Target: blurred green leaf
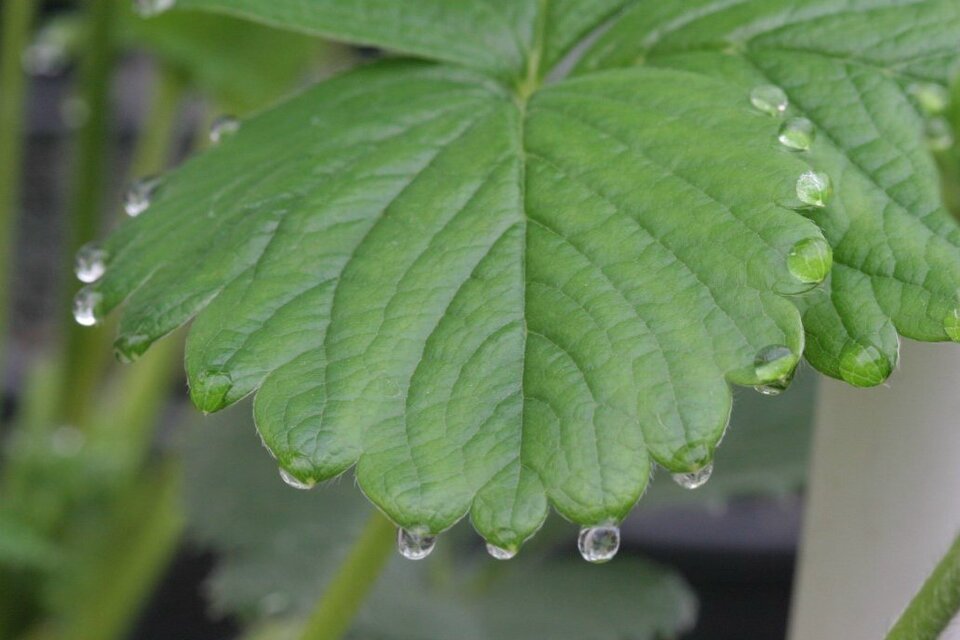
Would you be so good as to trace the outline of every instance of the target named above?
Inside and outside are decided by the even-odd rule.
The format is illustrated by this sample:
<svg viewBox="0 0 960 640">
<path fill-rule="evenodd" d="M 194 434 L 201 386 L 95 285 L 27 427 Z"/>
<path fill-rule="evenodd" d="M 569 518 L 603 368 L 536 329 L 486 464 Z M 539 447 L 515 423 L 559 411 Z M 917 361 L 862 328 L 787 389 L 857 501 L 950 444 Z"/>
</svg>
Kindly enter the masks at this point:
<svg viewBox="0 0 960 640">
<path fill-rule="evenodd" d="M 60 559 L 60 552 L 44 535 L 19 519 L 13 514 L 0 509 L 0 565 L 22 569 L 45 569 L 54 565 Z"/>
</svg>

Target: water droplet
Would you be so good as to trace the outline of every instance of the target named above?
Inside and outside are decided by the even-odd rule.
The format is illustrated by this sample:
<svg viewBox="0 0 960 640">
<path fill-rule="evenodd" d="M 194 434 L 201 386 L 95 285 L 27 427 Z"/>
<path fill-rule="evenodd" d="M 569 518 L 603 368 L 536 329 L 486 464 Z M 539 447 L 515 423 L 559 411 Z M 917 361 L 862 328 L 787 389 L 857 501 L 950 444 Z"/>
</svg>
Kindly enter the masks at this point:
<svg viewBox="0 0 960 640">
<path fill-rule="evenodd" d="M 960 307 L 948 313 L 944 321 L 944 327 L 947 334 L 950 339 L 955 342 L 960 342 Z"/>
<path fill-rule="evenodd" d="M 240 122 L 236 117 L 229 115 L 224 115 L 215 119 L 211 126 L 209 138 L 212 143 L 216 144 L 225 138 L 235 134 L 240 128 Z"/>
<path fill-rule="evenodd" d="M 825 239 L 818 237 L 803 239 L 796 243 L 788 254 L 787 261 L 788 269 L 793 276 L 802 283 L 809 284 L 817 284 L 823 282 L 829 274 L 832 268 L 832 249 Z"/>
<path fill-rule="evenodd" d="M 950 149 L 954 144 L 955 139 L 951 125 L 944 117 L 936 117 L 928 120 L 926 124 L 926 136 L 928 147 L 934 151 L 944 151 Z"/>
<path fill-rule="evenodd" d="M 150 17 L 171 9 L 175 4 L 175 0 L 133 0 L 134 11 L 142 17 Z"/>
<path fill-rule="evenodd" d="M 693 472 L 681 473 L 676 473 L 672 474 L 672 478 L 677 484 L 683 488 L 691 490 L 697 489 L 703 486 L 711 477 L 713 470 L 713 462 Z"/>
<path fill-rule="evenodd" d="M 909 86 L 908 91 L 923 112 L 928 115 L 938 115 L 945 112 L 949 104 L 949 93 L 946 87 L 933 83 L 916 83 Z"/>
<path fill-rule="evenodd" d="M 152 343 L 150 337 L 144 334 L 123 334 L 116 339 L 113 346 L 116 359 L 122 363 L 129 364 L 138 360 L 148 349 Z"/>
<path fill-rule="evenodd" d="M 851 342 L 841 351 L 839 369 L 842 379 L 855 386 L 862 387 L 870 387 L 878 385 L 884 382 L 892 372 L 892 364 L 877 348 L 871 345 L 867 345 Z"/>
<path fill-rule="evenodd" d="M 754 386 L 756 390 L 762 394 L 771 396 L 778 395 L 787 388 L 792 381 L 796 367 L 797 358 L 786 345 L 770 345 L 761 350 L 754 359 L 755 374 L 762 384 Z"/>
<path fill-rule="evenodd" d="M 98 292 L 89 287 L 83 287 L 76 295 L 73 302 L 73 313 L 75 321 L 82 326 L 93 326 L 97 324 L 99 320 L 97 308 L 102 300 L 102 295 Z"/>
<path fill-rule="evenodd" d="M 788 97 L 780 87 L 773 85 L 761 85 L 756 87 L 751 91 L 750 100 L 753 106 L 759 110 L 770 115 L 777 116 L 781 116 L 786 110 L 789 105 Z"/>
<path fill-rule="evenodd" d="M 279 470 L 279 474 L 284 483 L 293 488 L 300 490 L 307 490 L 311 489 L 315 486 L 315 482 L 310 482 L 302 481 L 294 476 L 285 469 L 281 468 Z"/>
<path fill-rule="evenodd" d="M 149 208 L 152 200 L 161 184 L 161 178 L 154 176 L 150 176 L 136 181 L 129 186 L 124 198 L 124 211 L 131 217 L 137 217 Z"/>
<path fill-rule="evenodd" d="M 420 527 L 410 530 L 402 528 L 398 530 L 397 542 L 399 551 L 402 556 L 410 560 L 422 560 L 431 554 L 434 549 L 436 542 L 436 536 L 429 534 L 426 529 Z"/>
<path fill-rule="evenodd" d="M 825 207 L 832 194 L 833 189 L 832 185 L 832 181 L 828 175 L 822 172 L 808 171 L 802 174 L 797 181 L 796 192 L 799 199 L 804 204 L 816 207 Z"/>
<path fill-rule="evenodd" d="M 513 550 L 499 547 L 490 543 L 486 543 L 486 549 L 489 555 L 495 559 L 500 560 L 509 560 L 513 558 L 517 555 L 517 550 Z"/>
<path fill-rule="evenodd" d="M 589 562 L 598 564 L 608 562 L 616 556 L 620 546 L 620 530 L 616 525 L 608 524 L 581 528 L 578 539 L 578 547 L 582 557 Z"/>
<path fill-rule="evenodd" d="M 778 137 L 779 142 L 790 149 L 800 151 L 806 151 L 810 149 L 814 140 L 816 131 L 814 125 L 809 119 L 800 117 L 790 119 L 781 126 Z"/>
<path fill-rule="evenodd" d="M 83 246 L 77 253 L 75 264 L 75 273 L 77 277 L 81 282 L 89 284 L 97 281 L 104 275 L 105 271 L 106 252 L 95 245 L 91 243 Z"/>
<path fill-rule="evenodd" d="M 206 413 L 213 413 L 226 407 L 229 403 L 229 394 L 233 387 L 232 377 L 229 373 L 216 369 L 199 371 L 189 379 L 189 391 L 191 399 L 197 408 Z"/>
</svg>

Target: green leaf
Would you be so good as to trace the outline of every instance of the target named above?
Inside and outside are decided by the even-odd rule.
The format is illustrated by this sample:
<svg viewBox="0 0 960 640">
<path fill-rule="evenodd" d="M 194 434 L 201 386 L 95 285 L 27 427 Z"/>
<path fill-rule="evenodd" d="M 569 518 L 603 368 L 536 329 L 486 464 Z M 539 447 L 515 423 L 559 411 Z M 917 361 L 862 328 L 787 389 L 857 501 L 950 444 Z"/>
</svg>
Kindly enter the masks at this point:
<svg viewBox="0 0 960 640">
<path fill-rule="evenodd" d="M 455 628 L 457 640 L 518 640 L 534 637 L 577 640 L 588 637 L 599 640 L 650 639 L 675 636 L 692 625 L 696 605 L 683 580 L 668 570 L 633 557 L 600 568 L 553 555 L 546 562 L 536 554 L 525 554 L 507 563 L 477 558 L 475 541 L 455 556 L 443 553 L 457 540 L 444 536 L 434 556 L 424 563 L 410 563 L 398 558 L 391 563 L 359 615 L 350 637 L 389 640 L 447 640 Z M 369 514 L 370 508 L 345 481 L 312 493 L 294 490 L 283 484 L 259 446 L 248 419 L 232 411 L 190 432 L 184 445 L 186 484 L 184 493 L 192 535 L 197 542 L 220 553 L 221 559 L 208 586 L 215 609 L 253 621 L 271 621 L 253 638 L 298 638 L 298 621 L 308 614 Z M 439 577 L 451 570 L 451 579 Z M 524 608 L 514 606 L 520 598 Z"/>
<path fill-rule="evenodd" d="M 820 371 L 862 387 L 883 383 L 897 365 L 899 335 L 926 341 L 957 339 L 960 230 L 943 206 L 937 168 L 926 147 L 916 94 L 931 82 L 945 82 L 960 55 L 960 6 L 948 0 L 927 0 L 902 4 L 878 0 L 861 0 L 850 6 L 824 0 L 806 3 L 757 1 L 676 5 L 639 3 L 603 35 L 581 62 L 581 71 L 639 63 L 685 69 L 724 79 L 745 91 L 761 83 L 781 86 L 791 102 L 786 117 L 807 117 L 817 133 L 809 160 L 832 177 L 837 193 L 827 208 L 809 212 L 833 247 L 833 272 L 827 285 L 797 300 L 807 334 L 806 356 Z"/>
<path fill-rule="evenodd" d="M 339 475 L 353 466 L 363 492 L 398 524 L 441 532 L 468 514 L 480 534 L 499 547 L 515 549 L 540 528 L 550 506 L 583 526 L 621 520 L 643 493 L 654 461 L 674 473 L 693 473 L 709 463 L 728 423 L 732 384 L 785 387 L 803 351 L 820 370 L 865 387 L 883 381 L 896 364 L 898 334 L 931 341 L 958 336 L 959 228 L 942 210 L 934 164 L 923 143 L 923 120 L 909 92 L 913 82 L 937 79 L 947 66 L 943 30 L 960 35 L 953 6 L 931 0 L 893 8 L 876 0 L 860 0 L 869 28 L 841 44 L 821 35 L 851 28 L 847 14 L 818 2 L 788 11 L 754 3 L 700 5 L 681 15 L 667 8 L 623 14 L 587 53 L 584 69 L 626 59 L 615 50 L 642 42 L 645 64 L 537 84 L 568 38 L 574 23 L 584 28 L 612 6 L 595 3 L 582 21 L 561 4 L 541 6 L 522 84 L 502 83 L 499 62 L 486 75 L 462 68 L 397 61 L 343 75 L 245 123 L 239 133 L 167 178 L 149 211 L 123 227 L 107 241 L 108 273 L 79 299 L 99 317 L 126 302 L 116 347 L 121 358 L 135 358 L 160 337 L 195 317 L 186 352 L 192 399 L 204 411 L 216 411 L 256 391 L 255 414 L 264 441 L 287 471 L 306 484 Z M 798 152 L 780 143 L 782 113 L 809 118 L 791 144 L 812 149 Z M 906 19 L 936 26 L 928 38 L 894 28 Z M 302 16 L 324 17 L 337 3 L 323 2 Z M 433 2 L 393 8 L 428 15 Z M 244 6 L 270 12 L 270 5 L 249 0 Z M 879 46 L 875 39 L 895 36 L 896 45 Z M 476 5 L 448 6 L 449 16 Z"/>
<path fill-rule="evenodd" d="M 416 56 L 460 64 L 513 80 L 525 77 L 532 58 L 538 58 L 542 69 L 548 70 L 561 60 L 574 44 L 630 0 L 457 0 L 419 0 L 415 2 L 398 2 L 394 0 L 314 0 L 307 4 L 300 0 L 179 0 L 177 7 L 204 9 L 247 17 L 285 28 L 323 36 L 335 40 L 365 44 Z"/>
<path fill-rule="evenodd" d="M 311 63 L 329 46 L 315 38 L 273 29 L 227 16 L 217 16 L 196 12 L 171 12 L 146 21 L 135 17 L 129 11 L 124 13 L 120 33 L 124 46 L 150 52 L 165 65 L 188 79 L 192 85 L 210 94 L 220 106 L 244 114 L 276 101 L 307 78 Z"/>
<path fill-rule="evenodd" d="M 469 511 L 480 533 L 500 547 L 515 548 L 541 526 L 548 499 L 567 518 L 585 525 L 622 519 L 644 491 L 652 460 L 678 473 L 706 465 L 727 424 L 732 399 L 727 383 L 762 384 L 789 375 L 804 346 L 799 314 L 783 295 L 810 289 L 787 266 L 795 245 L 822 237 L 814 224 L 777 203 L 790 197 L 806 164 L 776 145 L 777 122 L 744 106 L 744 94 L 696 74 L 652 68 L 611 72 L 553 85 L 522 106 L 496 86 L 466 72 L 431 66 L 389 63 L 344 76 L 246 124 L 239 135 L 170 176 L 150 210 L 110 238 L 108 275 L 94 287 L 101 314 L 128 298 L 117 347 L 128 358 L 205 308 L 190 332 L 187 365 L 193 399 L 206 412 L 219 409 L 261 387 L 255 406 L 259 429 L 282 465 L 305 482 L 336 476 L 358 462 L 357 477 L 366 494 L 401 525 L 444 530 Z M 773 345 L 783 345 L 775 366 L 756 367 L 757 356 Z"/>
</svg>

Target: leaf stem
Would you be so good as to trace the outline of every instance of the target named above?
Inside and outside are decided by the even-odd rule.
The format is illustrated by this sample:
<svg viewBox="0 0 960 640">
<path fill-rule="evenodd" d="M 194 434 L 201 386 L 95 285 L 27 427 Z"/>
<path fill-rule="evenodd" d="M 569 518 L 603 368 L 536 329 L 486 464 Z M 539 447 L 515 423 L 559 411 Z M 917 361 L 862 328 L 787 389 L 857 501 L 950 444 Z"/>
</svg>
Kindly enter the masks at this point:
<svg viewBox="0 0 960 640">
<path fill-rule="evenodd" d="M 960 536 L 958 536 L 951 547 L 905 610 L 887 636 L 887 640 L 936 640 L 947 627 L 960 610 Z"/>
<path fill-rule="evenodd" d="M 369 519 L 364 529 L 310 617 L 301 636 L 301 640 L 340 640 L 348 630 L 357 612 L 391 556 L 395 543 L 396 527 L 377 510 Z"/>
<path fill-rule="evenodd" d="M 0 51 L 0 168 L 0 274 L 0 373 L 5 362 L 7 331 L 11 291 L 10 273 L 12 264 L 13 240 L 20 201 L 20 188 L 24 135 L 25 91 L 26 83 L 21 64 L 21 55 L 27 44 L 36 8 L 35 0 L 6 0 L 3 4 L 0 19 L 2 51 Z"/>
</svg>

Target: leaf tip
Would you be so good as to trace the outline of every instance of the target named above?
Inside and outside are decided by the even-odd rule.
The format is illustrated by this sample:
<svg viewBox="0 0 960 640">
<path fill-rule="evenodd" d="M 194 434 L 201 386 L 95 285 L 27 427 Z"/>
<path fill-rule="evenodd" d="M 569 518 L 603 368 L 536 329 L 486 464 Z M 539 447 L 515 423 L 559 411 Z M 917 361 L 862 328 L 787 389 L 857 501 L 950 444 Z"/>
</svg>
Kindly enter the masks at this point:
<svg viewBox="0 0 960 640">
<path fill-rule="evenodd" d="M 221 410 L 229 404 L 228 395 L 233 386 L 233 381 L 229 374 L 219 371 L 203 371 L 190 379 L 190 396 L 192 401 L 197 408 L 205 413 L 211 413 Z"/>
<path fill-rule="evenodd" d="M 881 384 L 892 374 L 894 363 L 878 349 L 874 346 L 851 343 L 841 352 L 839 369 L 842 379 L 853 386 L 862 387 L 873 387 Z"/>
</svg>

